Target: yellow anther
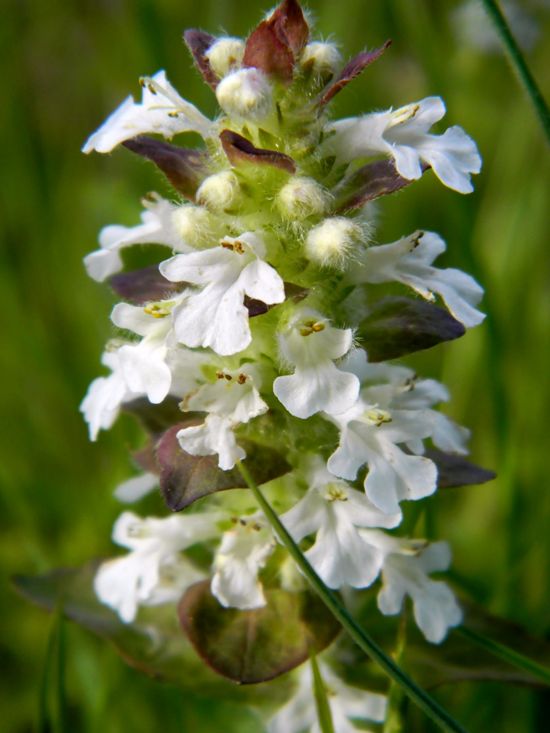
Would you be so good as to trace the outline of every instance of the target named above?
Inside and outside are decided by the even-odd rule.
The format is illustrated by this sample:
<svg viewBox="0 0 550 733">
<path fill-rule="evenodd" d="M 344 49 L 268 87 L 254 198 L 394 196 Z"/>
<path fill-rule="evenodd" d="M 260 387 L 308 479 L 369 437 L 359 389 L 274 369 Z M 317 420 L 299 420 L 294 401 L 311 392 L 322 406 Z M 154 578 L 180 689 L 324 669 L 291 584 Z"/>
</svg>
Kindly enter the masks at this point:
<svg viewBox="0 0 550 733">
<path fill-rule="evenodd" d="M 220 380 L 232 381 L 232 376 L 229 374 L 222 371 L 218 371 L 216 374 L 217 379 Z"/>
<path fill-rule="evenodd" d="M 391 415 L 388 411 L 378 408 L 373 408 L 366 411 L 365 417 L 369 422 L 378 427 L 384 423 L 388 423 L 392 421 Z"/>
<path fill-rule="evenodd" d="M 221 242 L 221 246 L 226 249 L 233 251 L 239 254 L 244 254 L 245 250 L 243 244 L 238 240 L 230 242 L 223 240 Z"/>
<path fill-rule="evenodd" d="M 420 108 L 420 104 L 413 104 L 404 107 L 397 110 L 391 114 L 391 121 L 390 126 L 394 126 L 402 124 L 411 119 L 416 115 Z"/>
<path fill-rule="evenodd" d="M 415 234 L 411 236 L 410 240 L 411 244 L 411 252 L 418 247 L 422 238 L 423 238 L 425 233 L 422 231 L 420 231 Z"/>
<path fill-rule="evenodd" d="M 149 315 L 155 318 L 163 318 L 171 314 L 171 303 L 161 303 L 157 302 L 147 304 L 144 308 L 144 312 Z"/>
<path fill-rule="evenodd" d="M 348 500 L 347 490 L 341 486 L 337 484 L 328 484 L 325 497 L 328 502 L 340 501 L 344 502 Z"/>
<path fill-rule="evenodd" d="M 299 330 L 300 334 L 305 337 L 310 335 L 313 333 L 319 333 L 325 329 L 325 323 L 311 319 L 310 320 L 304 321 L 302 326 Z"/>
</svg>

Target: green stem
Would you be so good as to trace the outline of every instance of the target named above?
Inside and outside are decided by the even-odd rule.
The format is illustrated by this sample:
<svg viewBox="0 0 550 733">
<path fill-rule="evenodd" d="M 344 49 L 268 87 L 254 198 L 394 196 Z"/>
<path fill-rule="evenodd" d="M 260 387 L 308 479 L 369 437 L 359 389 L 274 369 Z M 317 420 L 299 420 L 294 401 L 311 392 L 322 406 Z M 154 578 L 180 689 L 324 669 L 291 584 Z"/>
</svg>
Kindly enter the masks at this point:
<svg viewBox="0 0 550 733">
<path fill-rule="evenodd" d="M 319 726 L 322 733 L 335 733 L 330 706 L 328 698 L 327 689 L 322 678 L 321 673 L 315 655 L 310 656 L 310 662 L 312 670 L 313 682 L 313 689 L 316 705 Z"/>
<path fill-rule="evenodd" d="M 239 462 L 238 466 L 243 478 L 255 497 L 259 505 L 281 541 L 315 591 L 359 648 L 381 667 L 392 680 L 396 682 L 413 701 L 441 730 L 456 733 L 466 733 L 464 729 L 432 697 L 415 683 L 376 643 L 359 625 L 342 605 L 334 593 L 326 586 L 302 553 L 253 479 L 245 465 Z"/>
<path fill-rule="evenodd" d="M 494 640 L 467 627 L 461 626 L 455 630 L 470 641 L 484 649 L 497 657 L 522 670 L 527 672 L 546 684 L 550 686 L 550 670 L 531 659 L 501 643 Z"/>
<path fill-rule="evenodd" d="M 402 733 L 403 729 L 402 711 L 403 695 L 403 691 L 399 685 L 392 681 L 388 694 L 388 699 L 386 719 L 384 724 L 383 733 Z M 400 665 L 406 646 L 407 618 L 406 608 L 401 615 L 398 628 L 396 647 L 393 656 L 394 661 Z"/>
<path fill-rule="evenodd" d="M 503 14 L 495 0 L 481 0 L 486 12 L 490 17 L 501 40 L 508 54 L 511 64 L 516 71 L 532 102 L 547 139 L 550 143 L 550 111 L 539 87 L 531 72 Z"/>
</svg>

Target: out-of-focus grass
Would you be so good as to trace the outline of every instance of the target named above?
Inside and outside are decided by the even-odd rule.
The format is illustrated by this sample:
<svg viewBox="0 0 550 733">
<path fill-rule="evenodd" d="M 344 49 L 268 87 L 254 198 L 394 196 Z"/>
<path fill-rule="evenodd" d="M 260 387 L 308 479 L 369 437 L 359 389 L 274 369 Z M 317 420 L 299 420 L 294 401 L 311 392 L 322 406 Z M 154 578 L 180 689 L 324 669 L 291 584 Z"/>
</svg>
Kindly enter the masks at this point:
<svg viewBox="0 0 550 733">
<path fill-rule="evenodd" d="M 2 74 L 2 243 L 0 280 L 3 318 L 1 351 L 3 435 L 0 468 L 0 558 L 6 578 L 15 573 L 33 573 L 111 553 L 109 532 L 117 511 L 110 489 L 130 473 L 126 447 L 136 441 L 136 430 L 124 420 L 92 446 L 76 408 L 90 380 L 99 373 L 99 355 L 109 331 L 108 315 L 112 300 L 106 289 L 87 279 L 80 260 L 94 247 L 98 228 L 110 222 L 137 223 L 140 195 L 151 189 L 167 190 L 155 172 L 125 151 L 86 158 L 77 151 L 86 137 L 129 92 L 138 93 L 137 76 L 165 67 L 176 88 L 210 114 L 216 112 L 213 96 L 198 80 L 180 40 L 180 29 L 193 26 L 244 35 L 265 8 L 259 2 L 166 0 L 7 0 L 3 7 L 0 35 L 7 65 Z M 471 272 L 486 286 L 488 322 L 457 342 L 411 360 L 424 374 L 444 378 L 454 395 L 448 413 L 473 429 L 473 458 L 499 471 L 498 480 L 486 486 L 443 492 L 430 501 L 430 532 L 453 543 L 455 576 L 478 600 L 542 635 L 548 632 L 549 491 L 547 433 L 550 300 L 550 262 L 547 246 L 548 198 L 548 152 L 531 109 L 502 56 L 484 54 L 458 42 L 450 13 L 459 3 L 448 0 L 310 0 L 320 33 L 338 40 L 348 55 L 393 37 L 392 50 L 335 100 L 335 114 L 344 115 L 404 104 L 430 94 L 442 94 L 448 109 L 448 124 L 460 124 L 478 141 L 485 164 L 473 195 L 466 198 L 445 189 L 431 176 L 381 204 L 378 238 L 387 242 L 420 227 L 440 231 L 450 246 L 444 262 Z M 175 689 L 149 681 L 126 667 L 107 646 L 68 624 L 65 643 L 68 731 L 74 732 L 223 731 L 229 718 L 245 733 L 260 730 L 252 715 L 207 701 L 184 699 Z M 17 733 L 37 730 L 40 681 L 52 619 L 7 591 L 2 599 L 3 673 L 2 728 Z M 490 684 L 468 683 L 439 691 L 443 700 L 470 731 L 544 731 L 543 694 Z M 541 41 L 527 58 L 540 81 L 550 65 L 550 47 Z M 412 711 L 406 731 L 430 731 L 424 720 Z"/>
</svg>

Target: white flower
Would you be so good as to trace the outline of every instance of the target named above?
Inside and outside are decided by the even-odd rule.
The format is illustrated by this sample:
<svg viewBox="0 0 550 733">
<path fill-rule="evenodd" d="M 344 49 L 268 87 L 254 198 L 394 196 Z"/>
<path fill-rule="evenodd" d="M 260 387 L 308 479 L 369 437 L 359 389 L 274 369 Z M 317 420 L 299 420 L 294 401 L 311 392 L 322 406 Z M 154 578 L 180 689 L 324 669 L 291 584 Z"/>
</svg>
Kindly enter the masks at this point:
<svg viewBox="0 0 550 733">
<path fill-rule="evenodd" d="M 266 602 L 261 583 L 258 579 L 258 572 L 264 565 L 275 547 L 275 543 L 271 530 L 256 515 L 251 517 L 235 519 L 234 528 L 224 533 L 214 560 L 214 574 L 211 585 L 212 593 L 224 607 L 232 607 L 244 610 L 262 607 Z"/>
<path fill-rule="evenodd" d="M 190 347 L 209 347 L 222 356 L 240 352 L 250 344 L 251 336 L 248 320 L 248 311 L 243 302 L 245 295 L 268 304 L 281 303 L 285 297 L 283 281 L 275 270 L 261 259 L 265 254 L 265 248 L 259 235 L 248 231 L 237 238 L 227 237 L 221 241 L 220 246 L 203 251 L 178 255 L 160 264 L 160 270 L 163 276 L 174 282 L 186 282 L 200 287 L 199 291 L 188 290 L 185 297 L 174 313 L 174 324 L 177 340 Z"/>
<path fill-rule="evenodd" d="M 441 383 L 431 379 L 418 379 L 413 370 L 400 366 L 385 364 L 369 364 L 365 351 L 357 350 L 355 354 L 350 352 L 341 367 L 352 372 L 368 385 L 362 391 L 363 400 L 389 410 L 422 410 L 425 417 L 429 417 L 432 423 L 431 438 L 434 444 L 442 450 L 460 454 L 467 454 L 466 444 L 470 434 L 468 430 L 458 425 L 441 412 L 429 408 L 435 405 L 449 400 L 449 392 Z M 414 453 L 424 453 L 423 440 L 418 438 L 406 442 L 407 447 Z M 373 384 L 368 382 L 379 382 Z"/>
<path fill-rule="evenodd" d="M 268 79 L 262 71 L 256 68 L 244 68 L 229 73 L 218 85 L 216 89 L 216 96 L 219 104 L 227 114 L 247 121 L 260 122 L 268 116 L 273 108 L 273 96 L 271 86 Z"/>
<path fill-rule="evenodd" d="M 178 553 L 198 542 L 206 540 L 217 535 L 220 515 L 216 513 L 174 515 L 164 519 L 150 518 L 142 519 L 131 512 L 124 512 L 116 522 L 113 531 L 113 541 L 132 550 L 128 555 L 105 562 L 100 566 L 94 581 L 95 591 L 101 602 L 115 609 L 124 622 L 129 623 L 134 620 L 139 605 L 153 605 L 177 600 L 188 586 L 205 576 Z"/>
<path fill-rule="evenodd" d="M 329 325 L 327 319 L 319 313 L 309 308 L 301 308 L 293 317 L 286 330 L 279 337 L 281 355 L 285 361 L 295 366 L 294 374 L 276 378 L 273 385 L 273 392 L 291 414 L 304 419 L 320 411 L 331 413 L 343 412 L 351 407 L 356 400 L 359 392 L 359 380 L 355 375 L 338 369 L 333 362 L 347 353 L 352 344 L 352 329 L 338 329 Z"/>
<path fill-rule="evenodd" d="M 469 430 L 456 424 L 446 415 L 436 410 L 427 409 L 439 403 L 448 401 L 450 397 L 447 388 L 436 380 L 428 379 L 418 380 L 411 370 L 410 375 L 400 383 L 394 385 L 394 393 L 391 398 L 391 406 L 398 409 L 411 410 L 426 410 L 430 416 L 433 424 L 431 438 L 435 446 L 444 451 L 460 454 L 467 454 L 466 443 L 470 435 Z M 423 452 L 419 444 L 415 446 L 410 445 L 412 451 L 418 453 Z"/>
<path fill-rule="evenodd" d="M 233 429 L 238 426 L 267 411 L 268 407 L 258 393 L 259 379 L 254 369 L 247 365 L 237 370 L 218 372 L 216 382 L 203 385 L 183 399 L 182 406 L 185 411 L 205 411 L 209 413 L 203 424 L 182 429 L 176 434 L 182 449 L 193 455 L 219 455 L 219 467 L 226 471 L 233 468 L 236 462 L 243 459 L 246 455 L 245 451 L 237 444 Z"/>
<path fill-rule="evenodd" d="M 101 362 L 112 370 L 109 376 L 96 378 L 90 385 L 86 394 L 80 406 L 80 410 L 89 426 L 89 434 L 92 441 L 97 439 L 98 432 L 102 429 L 109 429 L 113 424 L 118 416 L 121 404 L 141 395 L 129 389 L 123 374 L 119 350 L 104 352 Z"/>
<path fill-rule="evenodd" d="M 119 225 L 111 225 L 102 229 L 99 236 L 100 249 L 89 254 L 83 259 L 89 276 L 98 281 L 103 281 L 121 270 L 123 265 L 119 250 L 136 244 L 147 243 L 162 244 L 180 252 L 190 251 L 190 247 L 185 244 L 173 225 L 172 219 L 177 207 L 172 203 L 161 198 L 156 198 L 151 202 L 145 202 L 146 209 L 141 216 L 142 223 L 134 227 L 127 227 Z"/>
<path fill-rule="evenodd" d="M 115 498 L 123 503 L 133 503 L 138 501 L 158 486 L 159 480 L 158 475 L 148 472 L 135 476 L 123 482 L 117 486 L 114 492 Z"/>
<path fill-rule="evenodd" d="M 380 572 L 384 555 L 375 542 L 371 542 L 359 532 L 357 528 L 374 527 L 392 528 L 400 524 L 401 512 L 391 515 L 385 514 L 376 509 L 363 494 L 350 487 L 346 482 L 336 479 L 328 472 L 321 459 L 316 458 L 306 479 L 310 488 L 303 498 L 291 509 L 281 516 L 281 520 L 296 542 L 311 534 L 316 534 L 315 543 L 304 554 L 325 583 L 333 590 L 347 585 L 362 589 L 372 584 Z"/>
<path fill-rule="evenodd" d="M 126 303 L 118 303 L 113 310 L 111 316 L 113 323 L 120 328 L 129 330 L 144 337 L 138 344 L 127 344 L 119 349 L 120 366 L 127 384 L 133 392 L 145 393 L 151 403 L 160 403 L 170 391 L 171 383 L 171 372 L 166 360 L 169 338 L 171 334 L 170 312 L 173 302 L 169 301 L 162 301 L 157 304 L 151 304 L 145 307 L 132 306 Z"/>
<path fill-rule="evenodd" d="M 334 135 L 328 138 L 325 147 L 328 152 L 336 155 L 340 161 L 345 162 L 385 152 L 394 159 L 396 168 L 400 175 L 409 180 L 421 178 L 422 172 L 422 163 L 429 164 L 438 178 L 447 186 L 461 193 L 470 193 L 473 189 L 470 179 L 470 173 L 480 173 L 481 159 L 474 141 L 459 127 L 455 126 L 447 129 L 443 135 L 433 135 L 428 132 L 432 125 L 442 119 L 446 111 L 443 101 L 438 97 L 430 97 L 396 110 L 369 114 L 362 117 L 345 119 L 329 124 L 328 131 L 334 131 Z"/>
<path fill-rule="evenodd" d="M 446 249 L 445 242 L 436 233 L 420 231 L 390 244 L 371 247 L 362 254 L 363 266 L 350 275 L 355 282 L 377 283 L 398 281 L 412 288 L 427 300 L 434 301 L 434 293 L 438 293 L 453 316 L 467 327 L 478 325 L 484 318 L 484 314 L 475 308 L 483 294 L 483 290 L 472 277 L 455 268 L 439 269 L 432 265 L 433 260 Z"/>
<path fill-rule="evenodd" d="M 336 733 L 356 733 L 359 729 L 352 723 L 352 719 L 365 719 L 383 723 L 386 713 L 386 700 L 385 696 L 347 685 L 333 673 L 325 664 L 318 662 L 320 672 L 327 694 L 334 729 Z M 267 725 L 267 733 L 321 733 L 316 706 L 311 668 L 310 664 L 304 664 L 299 671 L 298 687 L 292 698 L 270 719 Z M 368 729 L 362 727 L 363 732 Z"/>
<path fill-rule="evenodd" d="M 351 480 L 355 479 L 359 468 L 366 463 L 368 470 L 364 483 L 366 495 L 375 506 L 386 514 L 398 514 L 400 500 L 416 500 L 432 494 L 436 489 L 437 470 L 435 464 L 426 457 L 406 454 L 397 444 L 406 444 L 429 437 L 434 429 L 430 414 L 422 410 L 386 410 L 366 401 L 361 396 L 354 406 L 342 414 L 328 416 L 341 430 L 339 446 L 330 457 L 327 465 L 330 472 L 339 477 Z"/>
<path fill-rule="evenodd" d="M 145 133 L 157 133 L 169 139 L 181 132 L 196 132 L 205 137 L 211 136 L 214 129 L 212 123 L 193 105 L 182 98 L 166 78 L 165 72 L 161 70 L 152 77 L 142 79 L 143 92 L 141 103 L 136 103 L 130 95 L 108 118 L 103 124 L 87 141 L 81 150 L 86 154 L 94 150 L 101 153 L 107 153 L 124 141 Z"/>
<path fill-rule="evenodd" d="M 401 610 L 404 598 L 407 594 L 411 597 L 414 607 L 414 616 L 417 624 L 428 640 L 434 643 L 440 643 L 445 637 L 449 628 L 459 625 L 462 620 L 462 613 L 452 592 L 445 583 L 428 579 L 428 573 L 446 570 L 450 563 L 450 551 L 448 545 L 444 542 L 435 543 L 420 552 L 411 551 L 411 544 L 402 540 L 401 546 L 385 558 L 382 572 L 383 586 L 378 595 L 378 605 L 381 612 L 386 615 L 398 614 Z"/>
</svg>

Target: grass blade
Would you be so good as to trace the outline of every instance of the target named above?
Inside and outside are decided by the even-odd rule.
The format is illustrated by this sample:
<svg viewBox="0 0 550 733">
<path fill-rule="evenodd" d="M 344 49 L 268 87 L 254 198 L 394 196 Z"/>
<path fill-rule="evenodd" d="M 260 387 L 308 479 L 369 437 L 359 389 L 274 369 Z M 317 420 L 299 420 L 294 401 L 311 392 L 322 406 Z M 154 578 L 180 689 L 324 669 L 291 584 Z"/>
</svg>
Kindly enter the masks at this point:
<svg viewBox="0 0 550 733">
<path fill-rule="evenodd" d="M 322 733 L 335 733 L 330 706 L 327 693 L 327 689 L 323 681 L 316 658 L 313 654 L 310 660 L 313 676 L 313 689 L 316 705 L 319 726 Z"/>
<path fill-rule="evenodd" d="M 48 640 L 39 694 L 38 715 L 38 733 L 66 733 L 65 723 L 66 719 L 65 713 L 66 709 L 65 690 L 65 643 L 64 622 L 62 611 L 58 609 L 54 618 Z"/>
<path fill-rule="evenodd" d="M 472 643 L 476 644 L 490 653 L 515 667 L 527 672 L 545 684 L 550 686 L 550 670 L 542 665 L 505 645 L 462 625 L 455 630 Z"/>
<path fill-rule="evenodd" d="M 508 54 L 511 64 L 516 71 L 531 100 L 544 131 L 548 142 L 550 142 L 550 111 L 539 87 L 531 72 L 503 14 L 495 0 L 481 0 L 486 11 L 491 19 L 504 47 Z"/>
</svg>

